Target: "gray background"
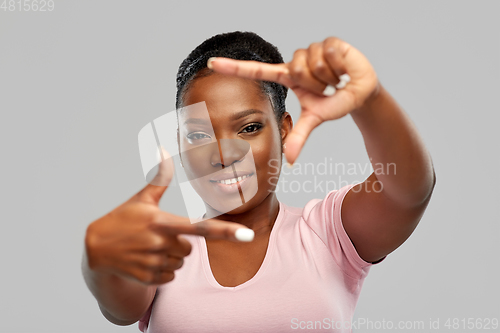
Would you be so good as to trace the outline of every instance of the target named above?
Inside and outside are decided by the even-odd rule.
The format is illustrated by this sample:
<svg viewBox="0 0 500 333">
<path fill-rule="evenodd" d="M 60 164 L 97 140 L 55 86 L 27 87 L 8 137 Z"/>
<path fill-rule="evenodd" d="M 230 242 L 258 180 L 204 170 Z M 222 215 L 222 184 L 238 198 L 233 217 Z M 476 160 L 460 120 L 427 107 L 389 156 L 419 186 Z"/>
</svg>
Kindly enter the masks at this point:
<svg viewBox="0 0 500 333">
<path fill-rule="evenodd" d="M 466 329 L 446 330 L 443 325 L 448 318 L 499 318 L 498 283 L 499 198 L 498 113 L 500 27 L 497 1 L 332 1 L 276 2 L 267 1 L 182 3 L 178 1 L 55 1 L 54 12 L 0 12 L 0 85 L 2 174 L 1 197 L 1 332 L 138 332 L 137 325 L 118 327 L 106 321 L 81 277 L 80 264 L 86 225 L 124 201 L 145 185 L 138 153 L 137 133 L 145 124 L 175 108 L 175 75 L 179 64 L 195 46 L 214 34 L 237 30 L 251 30 L 278 46 L 287 62 L 292 59 L 293 51 L 330 36 L 341 37 L 364 53 L 374 66 L 381 81 L 414 121 L 432 154 L 438 181 L 428 210 L 413 235 L 381 264 L 370 269 L 354 317 L 374 321 L 419 321 L 440 320 L 441 331 L 474 332 Z M 361 134 L 349 116 L 322 125 L 312 134 L 297 162 L 323 161 L 326 156 L 340 162 L 368 163 Z M 279 193 L 280 200 L 292 206 L 302 206 L 310 199 L 324 197 L 325 193 Z M 173 189 L 165 195 L 160 207 L 174 212 L 179 203 Z M 293 92 L 286 105 L 296 121 L 299 108 Z M 359 180 L 359 175 L 340 175 L 348 182 Z"/>
</svg>

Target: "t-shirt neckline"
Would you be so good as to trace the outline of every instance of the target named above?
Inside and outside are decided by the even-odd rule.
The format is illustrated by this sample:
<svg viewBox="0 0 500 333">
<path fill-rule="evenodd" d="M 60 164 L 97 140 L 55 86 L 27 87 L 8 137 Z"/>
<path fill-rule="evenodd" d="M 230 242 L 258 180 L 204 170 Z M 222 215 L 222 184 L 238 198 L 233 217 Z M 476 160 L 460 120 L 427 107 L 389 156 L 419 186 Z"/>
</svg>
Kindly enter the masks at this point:
<svg viewBox="0 0 500 333">
<path fill-rule="evenodd" d="M 275 222 L 270 234 L 268 245 L 264 259 L 257 273 L 250 279 L 239 285 L 233 287 L 221 286 L 215 278 L 211 269 L 208 257 L 208 252 L 205 237 L 198 237 L 198 242 L 202 267 L 205 276 L 210 285 L 217 289 L 235 291 L 245 288 L 255 283 L 265 272 L 272 258 L 275 248 L 277 234 L 285 215 L 285 205 L 279 201 L 279 211 Z"/>
</svg>

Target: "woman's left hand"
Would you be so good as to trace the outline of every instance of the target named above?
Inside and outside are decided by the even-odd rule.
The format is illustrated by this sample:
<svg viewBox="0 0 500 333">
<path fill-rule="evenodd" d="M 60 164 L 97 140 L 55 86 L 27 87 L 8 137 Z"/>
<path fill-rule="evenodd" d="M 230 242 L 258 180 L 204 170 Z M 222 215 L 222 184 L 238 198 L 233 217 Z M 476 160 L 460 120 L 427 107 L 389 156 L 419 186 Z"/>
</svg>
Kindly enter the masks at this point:
<svg viewBox="0 0 500 333">
<path fill-rule="evenodd" d="M 380 86 L 376 73 L 366 57 L 358 50 L 341 39 L 334 37 L 330 37 L 319 43 L 313 43 L 306 49 L 297 49 L 291 62 L 278 64 L 271 64 L 254 61 L 244 61 L 225 58 L 211 58 L 208 65 L 216 72 L 250 79 L 276 82 L 290 88 L 297 96 L 301 106 L 301 115 L 293 129 L 287 136 L 285 154 L 287 161 L 292 164 L 295 162 L 310 133 L 323 122 L 340 118 L 361 107 L 379 93 Z M 349 81 L 341 83 L 340 77 Z"/>
</svg>

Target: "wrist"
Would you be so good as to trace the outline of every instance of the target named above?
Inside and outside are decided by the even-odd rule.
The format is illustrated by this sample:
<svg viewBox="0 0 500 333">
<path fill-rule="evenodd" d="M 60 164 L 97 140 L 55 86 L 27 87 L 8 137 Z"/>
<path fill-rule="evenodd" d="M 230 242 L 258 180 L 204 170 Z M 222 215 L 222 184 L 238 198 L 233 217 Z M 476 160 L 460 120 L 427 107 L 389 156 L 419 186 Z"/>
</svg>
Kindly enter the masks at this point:
<svg viewBox="0 0 500 333">
<path fill-rule="evenodd" d="M 385 91 L 379 81 L 377 81 L 377 83 L 375 87 L 369 95 L 365 100 L 361 106 L 353 110 L 350 114 L 354 117 L 361 115 L 366 114 L 370 112 L 370 110 L 376 109 L 376 105 L 380 103 L 380 100 L 384 98 L 384 95 Z"/>
</svg>

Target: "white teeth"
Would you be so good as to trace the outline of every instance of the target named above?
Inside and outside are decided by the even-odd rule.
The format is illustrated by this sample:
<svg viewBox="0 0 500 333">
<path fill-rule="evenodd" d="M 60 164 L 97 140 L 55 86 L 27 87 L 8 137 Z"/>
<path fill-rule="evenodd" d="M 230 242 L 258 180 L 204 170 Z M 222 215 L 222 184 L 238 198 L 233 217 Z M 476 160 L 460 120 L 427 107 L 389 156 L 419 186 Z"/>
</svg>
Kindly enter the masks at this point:
<svg viewBox="0 0 500 333">
<path fill-rule="evenodd" d="M 234 178 L 223 180 L 216 181 L 216 182 L 228 185 L 233 184 L 242 180 L 250 176 L 248 175 L 244 175 L 246 176 L 242 176 L 235 178 Z"/>
</svg>

